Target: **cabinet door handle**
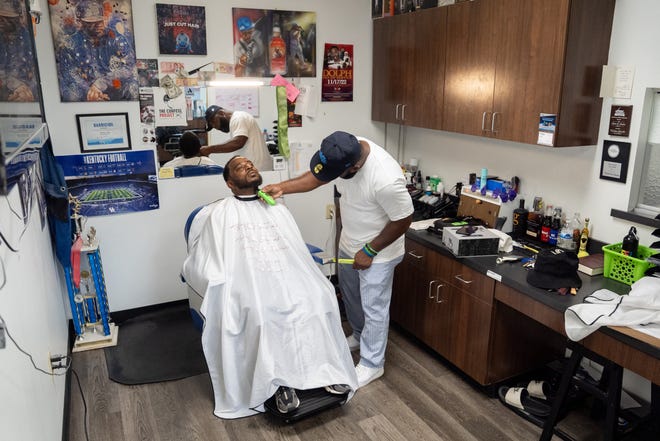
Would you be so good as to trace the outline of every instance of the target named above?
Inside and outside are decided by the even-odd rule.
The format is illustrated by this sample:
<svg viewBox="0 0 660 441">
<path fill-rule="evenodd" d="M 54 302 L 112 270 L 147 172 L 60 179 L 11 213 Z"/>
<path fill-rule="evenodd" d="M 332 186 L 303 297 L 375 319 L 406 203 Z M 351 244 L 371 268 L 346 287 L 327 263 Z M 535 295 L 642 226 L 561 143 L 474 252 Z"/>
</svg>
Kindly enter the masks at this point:
<svg viewBox="0 0 660 441">
<path fill-rule="evenodd" d="M 432 288 L 434 283 L 438 283 L 438 281 L 437 280 L 433 280 L 429 282 L 428 296 L 431 300 L 433 297 L 432 292 Z"/>
<path fill-rule="evenodd" d="M 440 288 L 444 287 L 444 285 L 443 284 L 439 284 L 436 288 L 436 303 L 442 303 L 443 301 L 440 297 Z"/>
<path fill-rule="evenodd" d="M 469 281 L 464 279 L 462 276 L 463 275 L 455 275 L 454 277 L 465 284 L 470 284 L 474 281 Z"/>
<path fill-rule="evenodd" d="M 409 251 L 407 254 L 412 257 L 416 258 L 417 259 L 422 259 L 423 257 L 424 256 L 416 255 L 413 251 Z"/>
<path fill-rule="evenodd" d="M 395 109 L 395 120 L 398 120 L 399 118 L 399 106 L 400 108 L 401 104 L 396 104 Z"/>
<path fill-rule="evenodd" d="M 497 130 L 495 130 L 496 120 L 496 115 L 500 114 L 500 112 L 493 112 L 491 122 L 491 132 L 496 133 L 497 133 Z"/>
<path fill-rule="evenodd" d="M 486 129 L 486 116 L 491 113 L 487 111 L 482 113 L 482 131 L 487 132 L 490 130 Z"/>
<path fill-rule="evenodd" d="M 407 105 L 403 104 L 402 106 L 401 119 L 403 121 L 405 121 L 405 109 Z"/>
</svg>

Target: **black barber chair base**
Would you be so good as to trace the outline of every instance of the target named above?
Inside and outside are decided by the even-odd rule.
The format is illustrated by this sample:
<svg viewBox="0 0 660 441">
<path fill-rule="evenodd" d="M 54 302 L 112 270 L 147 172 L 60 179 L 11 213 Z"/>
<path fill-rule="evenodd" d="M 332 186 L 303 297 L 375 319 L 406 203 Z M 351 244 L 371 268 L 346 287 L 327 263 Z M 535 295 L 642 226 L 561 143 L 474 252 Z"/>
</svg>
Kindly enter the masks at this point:
<svg viewBox="0 0 660 441">
<path fill-rule="evenodd" d="M 292 412 L 282 413 L 278 410 L 275 400 L 275 396 L 273 396 L 264 403 L 264 406 L 268 412 L 285 423 L 292 423 L 326 410 L 342 405 L 346 402 L 348 394 L 332 394 L 328 392 L 323 388 L 317 388 L 308 390 L 296 390 L 296 394 L 300 400 L 300 406 Z"/>
</svg>

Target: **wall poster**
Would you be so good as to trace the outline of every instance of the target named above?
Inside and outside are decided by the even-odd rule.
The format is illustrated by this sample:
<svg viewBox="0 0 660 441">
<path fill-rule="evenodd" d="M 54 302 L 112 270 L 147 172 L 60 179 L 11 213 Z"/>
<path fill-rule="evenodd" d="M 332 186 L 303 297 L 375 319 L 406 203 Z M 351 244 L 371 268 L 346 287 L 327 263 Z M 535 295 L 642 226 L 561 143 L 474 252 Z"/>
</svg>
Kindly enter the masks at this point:
<svg viewBox="0 0 660 441">
<path fill-rule="evenodd" d="M 278 75 L 293 77 L 316 77 L 316 12 L 236 8 L 232 8 L 235 77 L 268 77 Z"/>
<path fill-rule="evenodd" d="M 70 194 L 78 199 L 81 203 L 81 216 L 100 216 L 151 210 L 159 208 L 159 202 L 154 154 L 153 150 L 141 150 L 124 152 L 58 156 L 57 161 L 62 167 Z"/>
<path fill-rule="evenodd" d="M 156 3 L 156 10 L 159 34 L 158 32 L 160 55 L 207 55 L 205 11 L 205 7 L 201 6 L 162 4 Z"/>
<path fill-rule="evenodd" d="M 136 101 L 138 96 L 138 84 L 132 16 L 131 0 L 80 0 L 74 3 L 70 1 L 48 1 L 61 100 L 65 102 L 102 101 Z"/>
<path fill-rule="evenodd" d="M 353 101 L 353 45 L 337 44 L 325 43 L 325 54 L 322 78 L 322 101 Z"/>
<path fill-rule="evenodd" d="M 30 34 L 32 27 L 30 16 L 26 9 L 26 5 L 17 1 L 3 1 L 0 9 L 2 24 L 0 35 L 0 102 L 36 102 L 38 96 L 36 72 L 37 68 Z"/>
</svg>

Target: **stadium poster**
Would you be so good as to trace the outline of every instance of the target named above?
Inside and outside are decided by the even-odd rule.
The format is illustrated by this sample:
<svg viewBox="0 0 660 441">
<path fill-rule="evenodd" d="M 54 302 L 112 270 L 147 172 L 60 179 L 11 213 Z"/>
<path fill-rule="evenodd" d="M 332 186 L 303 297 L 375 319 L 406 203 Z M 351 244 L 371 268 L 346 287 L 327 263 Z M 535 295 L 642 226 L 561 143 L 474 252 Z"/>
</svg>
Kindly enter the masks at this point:
<svg viewBox="0 0 660 441">
<path fill-rule="evenodd" d="M 307 11 L 295 11 L 237 8 L 232 8 L 234 67 L 235 77 L 271 77 L 278 74 L 290 77 L 316 77 L 316 13 Z"/>
<path fill-rule="evenodd" d="M 156 9 L 159 33 L 158 37 L 159 42 L 160 55 L 207 55 L 206 35 L 205 7 L 201 6 L 175 5 L 169 4 L 156 4 Z"/>
<path fill-rule="evenodd" d="M 153 150 L 141 150 L 124 152 L 58 156 L 57 161 L 62 166 L 70 194 L 78 199 L 81 204 L 81 216 L 100 216 L 152 210 L 159 208 L 159 202 L 155 162 Z"/>
<path fill-rule="evenodd" d="M 353 101 L 353 45 L 325 43 L 325 53 L 322 77 L 322 101 Z"/>
</svg>

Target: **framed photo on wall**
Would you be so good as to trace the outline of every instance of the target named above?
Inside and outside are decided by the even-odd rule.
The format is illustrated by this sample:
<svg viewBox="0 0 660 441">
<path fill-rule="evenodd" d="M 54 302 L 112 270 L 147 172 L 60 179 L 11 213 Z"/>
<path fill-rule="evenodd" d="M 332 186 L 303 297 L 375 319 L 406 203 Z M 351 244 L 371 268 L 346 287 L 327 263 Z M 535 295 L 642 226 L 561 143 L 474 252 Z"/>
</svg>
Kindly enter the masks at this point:
<svg viewBox="0 0 660 441">
<path fill-rule="evenodd" d="M 76 115 L 76 119 L 81 152 L 86 153 L 104 151 L 108 151 L 131 150 L 131 146 L 130 133 L 128 119 L 128 113 L 107 113 L 105 114 L 88 114 L 84 115 L 80 114 Z"/>
</svg>

